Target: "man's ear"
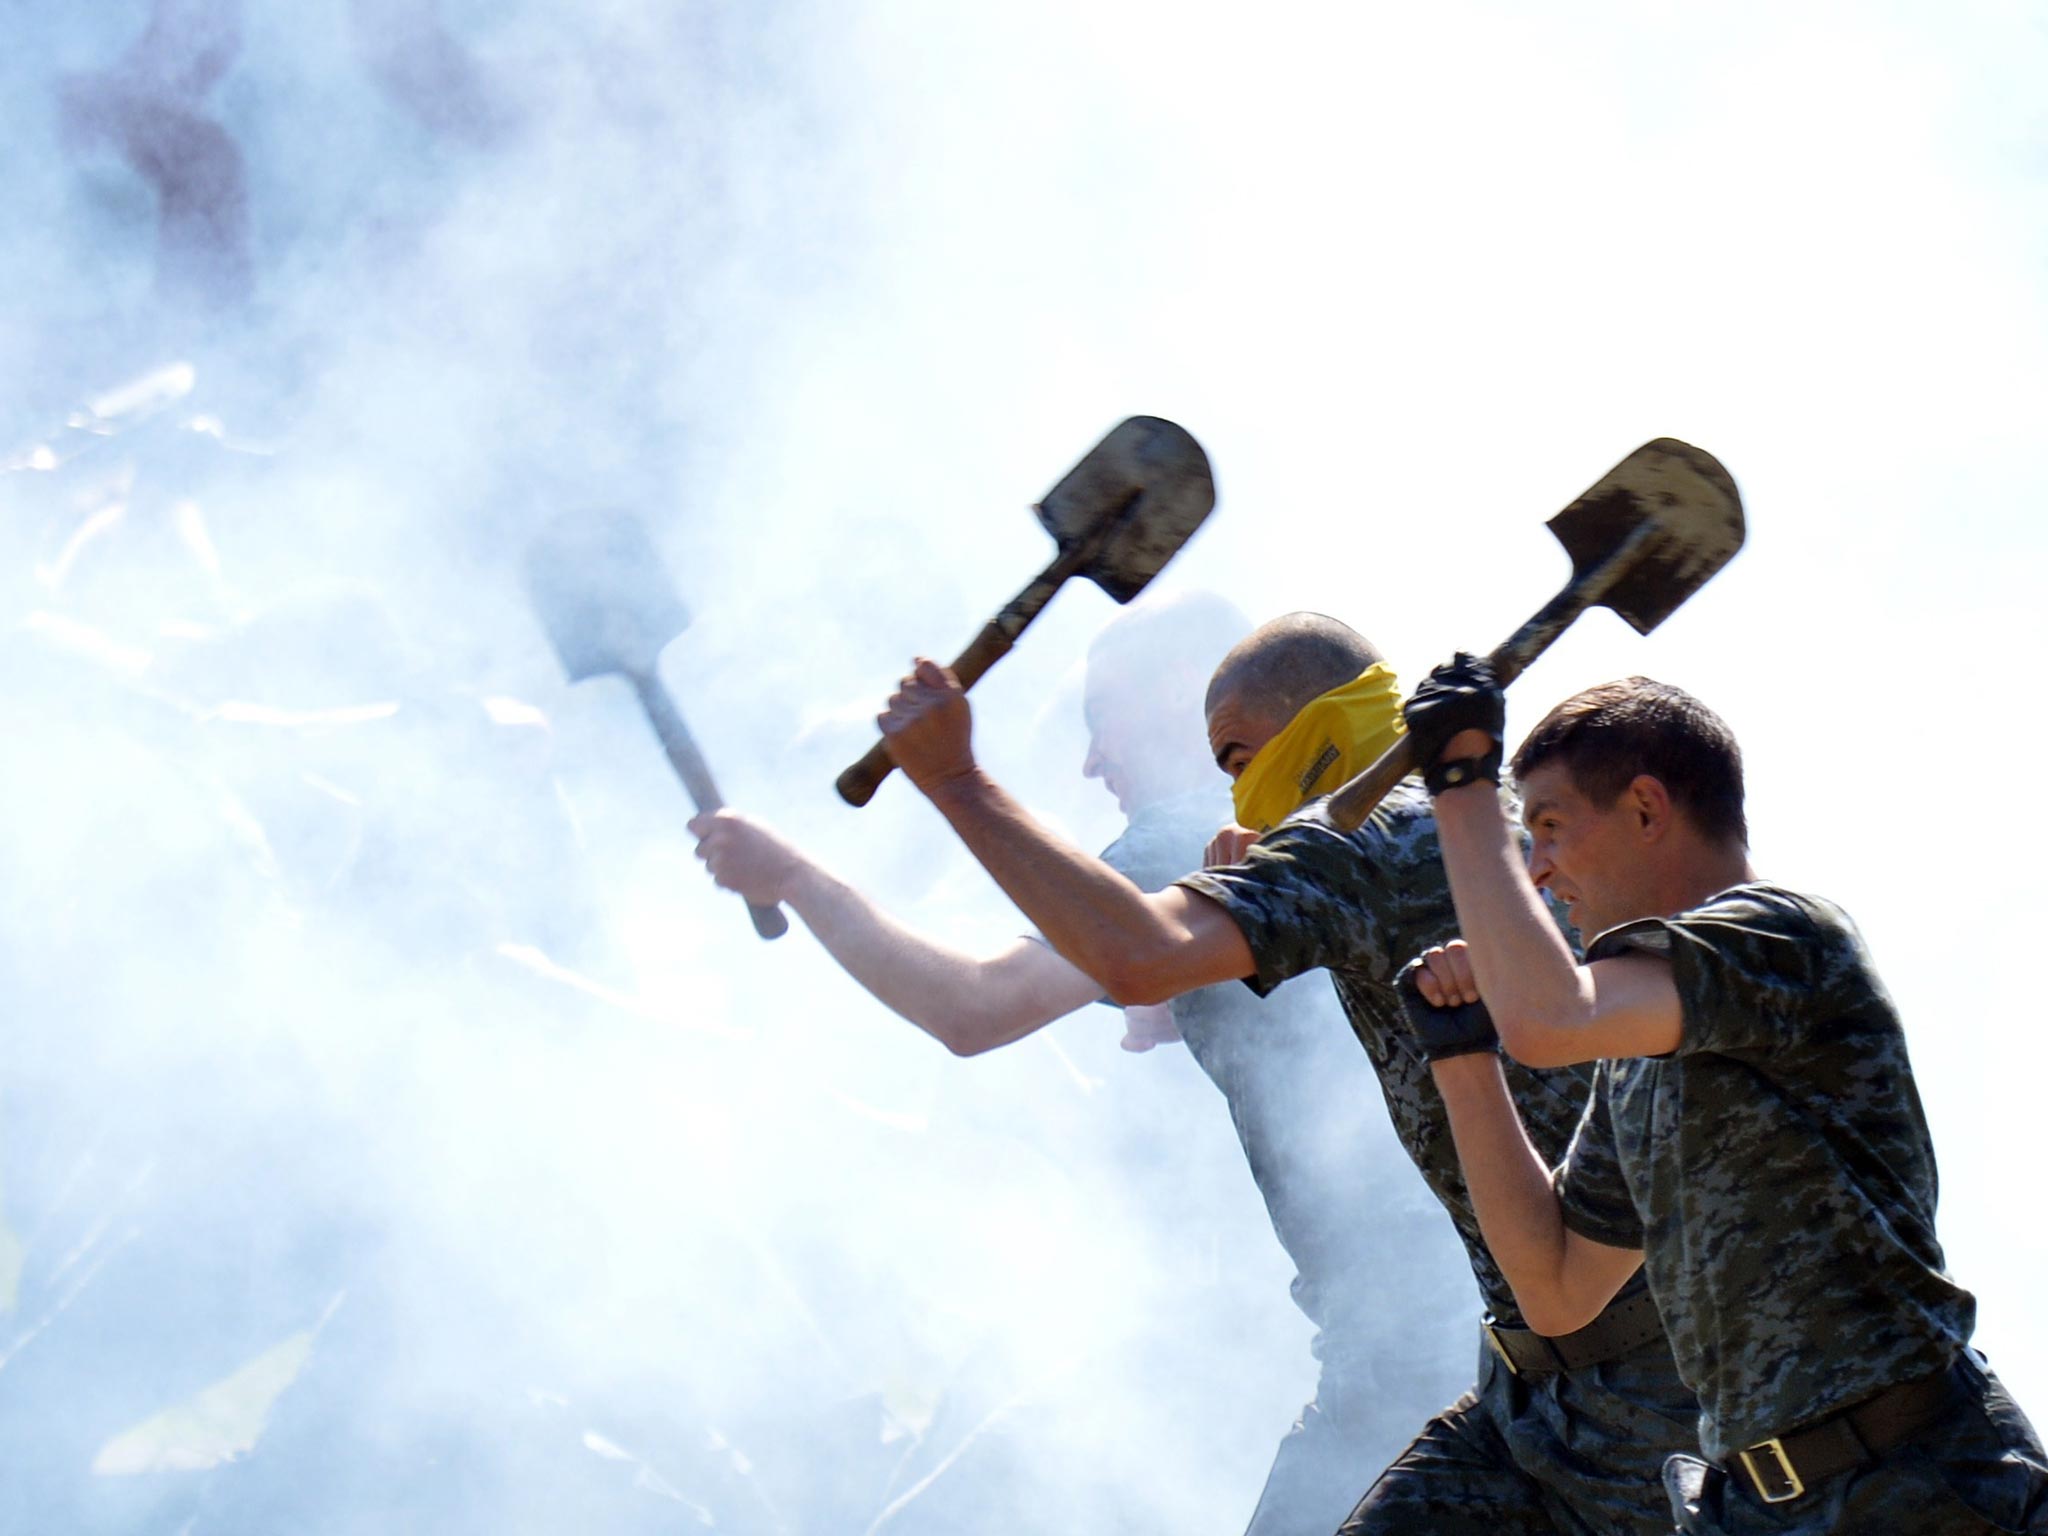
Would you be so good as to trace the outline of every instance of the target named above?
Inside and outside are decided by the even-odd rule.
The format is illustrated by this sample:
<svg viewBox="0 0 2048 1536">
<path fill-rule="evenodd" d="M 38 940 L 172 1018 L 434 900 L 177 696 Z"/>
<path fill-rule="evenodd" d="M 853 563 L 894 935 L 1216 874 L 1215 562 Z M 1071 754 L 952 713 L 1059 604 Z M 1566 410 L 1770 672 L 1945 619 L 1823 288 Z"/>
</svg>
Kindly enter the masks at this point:
<svg viewBox="0 0 2048 1536">
<path fill-rule="evenodd" d="M 1642 774 L 1633 779 L 1625 792 L 1625 802 L 1637 825 L 1640 840 L 1647 843 L 1659 841 L 1670 829 L 1675 814 L 1669 792 L 1663 782 L 1652 775 Z"/>
</svg>

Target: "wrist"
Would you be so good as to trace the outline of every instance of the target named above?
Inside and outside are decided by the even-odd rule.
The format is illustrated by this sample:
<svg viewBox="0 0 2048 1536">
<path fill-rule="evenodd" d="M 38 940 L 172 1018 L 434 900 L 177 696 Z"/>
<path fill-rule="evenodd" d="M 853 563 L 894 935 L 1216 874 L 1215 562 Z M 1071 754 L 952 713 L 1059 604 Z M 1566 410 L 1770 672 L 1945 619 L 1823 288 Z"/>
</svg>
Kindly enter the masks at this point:
<svg viewBox="0 0 2048 1536">
<path fill-rule="evenodd" d="M 950 818 L 956 810 L 965 809 L 985 799 L 993 784 L 971 757 L 962 765 L 928 780 L 917 780 L 917 787 L 941 812 Z"/>
<path fill-rule="evenodd" d="M 1423 783 L 1433 800 L 1446 794 L 1481 786 L 1497 790 L 1502 776 L 1502 753 L 1497 742 L 1481 755 L 1458 756 L 1448 752 L 1424 772 Z"/>
<path fill-rule="evenodd" d="M 1489 838 L 1494 835 L 1510 836 L 1498 786 L 1486 780 L 1476 780 L 1467 784 L 1444 788 L 1432 793 L 1432 811 L 1441 836 L 1447 826 L 1458 828 L 1450 835 L 1471 841 Z"/>
<path fill-rule="evenodd" d="M 828 900 L 834 891 L 851 889 L 821 866 L 804 859 L 794 859 L 786 874 L 778 883 L 773 901 L 788 904 L 808 919 L 809 912 Z"/>
<path fill-rule="evenodd" d="M 1448 1093 L 1483 1084 L 1501 1074 L 1500 1057 L 1497 1046 L 1431 1059 L 1430 1067 L 1441 1092 Z"/>
</svg>

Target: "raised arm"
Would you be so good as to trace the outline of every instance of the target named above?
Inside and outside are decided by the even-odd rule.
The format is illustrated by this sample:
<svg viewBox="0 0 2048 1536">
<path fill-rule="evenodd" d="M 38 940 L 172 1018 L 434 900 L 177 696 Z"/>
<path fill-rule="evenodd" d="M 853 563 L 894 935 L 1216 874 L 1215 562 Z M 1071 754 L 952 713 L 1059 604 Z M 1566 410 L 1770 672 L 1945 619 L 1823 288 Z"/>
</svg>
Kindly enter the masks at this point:
<svg viewBox="0 0 2048 1536">
<path fill-rule="evenodd" d="M 1675 1048 L 1680 1040 L 1681 1008 L 1668 963 L 1645 956 L 1628 956 L 1581 965 L 1575 958 L 1528 875 L 1513 831 L 1491 784 L 1444 790 L 1435 805 L 1442 854 L 1452 887 L 1460 928 L 1468 937 L 1479 984 L 1508 1053 L 1529 1066 L 1552 1067 L 1601 1059 L 1662 1054 Z"/>
<path fill-rule="evenodd" d="M 1681 1009 L 1667 963 L 1635 955 L 1580 965 L 1545 908 L 1494 784 L 1481 774 L 1455 787 L 1432 786 L 1441 852 L 1478 984 L 1509 1054 L 1529 1066 L 1552 1067 L 1600 1059 L 1663 1054 L 1680 1041 Z M 1464 658 L 1431 674 L 1406 709 L 1421 760 L 1435 765 L 1490 763 L 1496 779 L 1505 702 L 1483 663 Z M 1547 819 L 1560 814 L 1532 800 L 1527 808 L 1533 861 L 1545 862 L 1545 843 L 1561 834 Z"/>
<path fill-rule="evenodd" d="M 1400 990 L 1413 1027 L 1431 1061 L 1434 1078 L 1444 1102 L 1473 1206 L 1488 1248 L 1514 1292 L 1525 1322 L 1535 1331 L 1555 1337 L 1588 1325 L 1641 1264 L 1641 1250 L 1598 1242 L 1568 1227 L 1550 1168 L 1528 1138 L 1493 1046 L 1494 1033 L 1461 945 L 1429 952 L 1425 965 L 1404 974 Z M 1582 1129 L 1581 1136 L 1606 1134 L 1603 1116 Z"/>
<path fill-rule="evenodd" d="M 1004 1046 L 1103 996 L 1102 987 L 1043 943 L 1022 938 L 994 954 L 977 957 L 945 946 L 902 925 L 868 898 L 757 821 L 729 809 L 698 817 L 689 824 L 700 840 L 696 851 L 719 884 L 761 903 L 785 903 L 794 909 L 839 965 L 878 1000 L 962 1057 Z"/>
<path fill-rule="evenodd" d="M 1059 953 L 1096 980 L 1113 1000 L 1124 1005 L 1156 1004 L 1196 988 L 1252 975 L 1256 964 L 1241 931 L 1219 905 L 1177 886 L 1149 895 L 1108 865 L 1052 834 L 977 766 L 971 751 L 971 719 L 965 694 L 947 670 L 922 657 L 878 720 L 896 763 L 942 813 L 974 856 Z"/>
</svg>

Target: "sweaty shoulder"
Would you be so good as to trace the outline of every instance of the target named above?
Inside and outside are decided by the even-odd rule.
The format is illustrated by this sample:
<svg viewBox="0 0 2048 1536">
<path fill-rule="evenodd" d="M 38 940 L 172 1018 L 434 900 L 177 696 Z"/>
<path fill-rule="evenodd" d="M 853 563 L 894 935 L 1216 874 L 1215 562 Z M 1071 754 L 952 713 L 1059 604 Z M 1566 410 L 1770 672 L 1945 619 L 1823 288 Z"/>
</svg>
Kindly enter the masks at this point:
<svg viewBox="0 0 2048 1536">
<path fill-rule="evenodd" d="M 1759 882 L 1734 887 L 1683 913 L 1629 923 L 1599 935 L 1587 952 L 1589 962 L 1635 952 L 1669 959 L 1683 1008 L 1682 1054 L 1703 1050 L 1736 1053 L 1785 1047 L 1808 1037 L 1817 1023 L 1846 1011 L 1886 1001 L 1853 921 L 1830 901 Z"/>
<path fill-rule="evenodd" d="M 1243 933 L 1259 968 L 1248 983 L 1261 992 L 1317 967 L 1357 972 L 1384 984 L 1413 953 L 1435 941 L 1450 918 L 1450 899 L 1428 801 L 1419 785 L 1403 782 L 1356 832 L 1341 832 L 1329 821 L 1325 801 L 1317 800 L 1265 835 L 1239 865 L 1201 871 L 1176 882 L 1223 907 Z"/>
</svg>

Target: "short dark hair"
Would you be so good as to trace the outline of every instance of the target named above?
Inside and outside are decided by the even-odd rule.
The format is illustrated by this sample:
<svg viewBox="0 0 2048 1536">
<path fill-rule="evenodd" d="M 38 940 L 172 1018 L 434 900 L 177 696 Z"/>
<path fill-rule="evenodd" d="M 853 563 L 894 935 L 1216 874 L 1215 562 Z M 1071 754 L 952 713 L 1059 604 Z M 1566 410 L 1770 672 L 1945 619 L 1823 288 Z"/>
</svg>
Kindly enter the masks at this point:
<svg viewBox="0 0 2048 1536">
<path fill-rule="evenodd" d="M 1376 647 L 1345 623 L 1322 614 L 1304 611 L 1285 615 L 1260 626 L 1226 653 L 1210 681 L 1204 703 L 1205 713 L 1212 711 L 1223 696 L 1232 694 L 1284 725 L 1311 700 L 1352 680 L 1383 659 Z"/>
<path fill-rule="evenodd" d="M 1515 754 L 1511 768 L 1518 781 L 1552 761 L 1563 764 L 1575 789 L 1599 806 L 1611 806 L 1639 774 L 1657 778 L 1698 831 L 1711 839 L 1748 844 L 1741 751 L 1728 724 L 1696 698 L 1673 686 L 1637 676 L 1588 688 L 1555 706 L 1529 734 Z"/>
</svg>

